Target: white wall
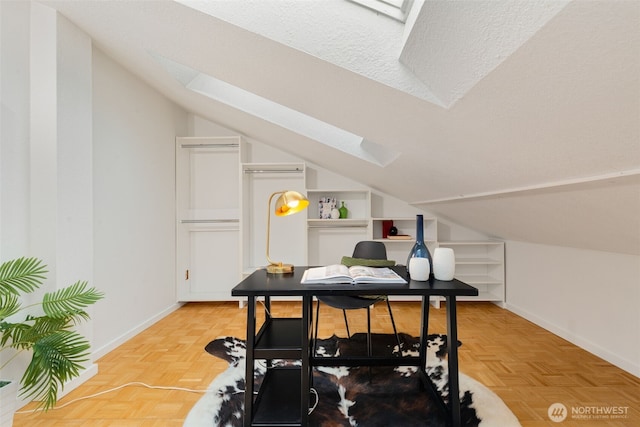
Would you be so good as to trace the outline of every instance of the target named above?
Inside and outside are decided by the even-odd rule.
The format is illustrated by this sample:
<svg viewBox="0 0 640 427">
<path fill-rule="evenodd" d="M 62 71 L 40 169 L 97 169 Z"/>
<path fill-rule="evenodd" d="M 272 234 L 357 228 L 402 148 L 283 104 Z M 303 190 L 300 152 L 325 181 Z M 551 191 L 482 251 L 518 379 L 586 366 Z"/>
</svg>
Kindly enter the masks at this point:
<svg viewBox="0 0 640 427">
<path fill-rule="evenodd" d="M 640 287 L 640 260 L 638 256 L 509 241 L 506 245 L 507 271 L 507 295 L 508 309 L 639 377 L 640 375 Z"/>
<path fill-rule="evenodd" d="M 175 279 L 175 169 L 174 156 L 175 136 L 186 133 L 187 118 L 185 113 L 99 50 L 94 49 L 93 74 L 94 244 L 95 285 L 107 292 L 107 299 L 97 306 L 94 317 L 96 323 L 94 346 L 97 355 L 102 355 L 176 308 Z"/>
<path fill-rule="evenodd" d="M 29 57 L 31 9 L 28 3 L 8 2 L 0 2 L 0 61 L 1 65 L 0 82 L 0 95 L 2 110 L 0 125 L 0 262 L 31 254 L 29 246 L 30 226 L 30 170 L 29 123 L 30 101 L 29 75 L 30 64 Z M 5 379 L 20 379 L 23 368 L 28 362 L 28 358 L 21 358 L 18 362 L 9 364 L 0 374 Z M 0 366 L 13 355 L 0 351 Z"/>
<path fill-rule="evenodd" d="M 94 359 L 99 357 L 176 308 L 175 288 L 174 139 L 176 134 L 184 134 L 187 127 L 186 113 L 93 47 L 89 37 L 52 9 L 36 2 L 0 2 L 2 71 L 1 78 L 2 119 L 0 133 L 0 257 L 5 260 L 25 255 L 42 257 L 49 266 L 48 288 L 61 287 L 77 280 L 87 280 L 106 294 L 106 298 L 91 308 L 92 321 L 82 327 L 82 332 L 91 339 Z"/>
<path fill-rule="evenodd" d="M 25 255 L 40 258 L 47 264 L 48 278 L 40 291 L 24 296 L 24 305 L 40 302 L 44 291 L 53 291 L 83 279 L 92 284 L 93 254 L 92 221 L 93 217 L 91 135 L 91 39 L 52 9 L 38 3 L 22 2 L 3 2 L 0 9 L 2 16 L 2 129 L 0 146 L 1 168 L 0 191 L 2 195 L 0 207 L 0 253 L 2 262 Z M 10 364 L 2 374 L 11 378 L 19 378 L 29 358 L 26 353 L 18 362 Z M 93 323 L 89 321 L 79 326 L 79 331 L 92 341 Z M 94 367 L 89 364 L 83 376 L 95 373 Z"/>
<path fill-rule="evenodd" d="M 26 2 L 0 2 L 0 98 L 1 102 L 0 137 L 0 260 L 12 259 L 24 255 L 28 250 L 29 220 L 29 65 L 30 5 Z"/>
</svg>

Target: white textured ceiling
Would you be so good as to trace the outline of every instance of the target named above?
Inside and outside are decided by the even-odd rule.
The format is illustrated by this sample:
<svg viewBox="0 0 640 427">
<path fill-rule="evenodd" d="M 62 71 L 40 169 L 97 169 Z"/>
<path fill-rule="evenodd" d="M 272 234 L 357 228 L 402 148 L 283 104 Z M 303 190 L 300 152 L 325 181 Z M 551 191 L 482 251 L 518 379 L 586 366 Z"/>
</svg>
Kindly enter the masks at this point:
<svg viewBox="0 0 640 427">
<path fill-rule="evenodd" d="M 96 45 L 141 78 L 189 111 L 418 206 L 495 237 L 609 251 L 640 254 L 640 18 L 640 1 L 585 1 L 536 3 L 499 1 L 473 2 L 430 1 L 411 16 L 411 32 L 394 30 L 378 16 L 345 1 L 332 0 L 322 13 L 301 12 L 288 20 L 302 3 L 317 6 L 317 2 L 243 2 L 241 18 L 285 30 L 289 41 L 258 32 L 254 26 L 227 15 L 217 17 L 171 1 L 46 1 L 94 38 Z M 401 153 L 397 160 L 383 168 L 361 160 L 225 104 L 189 91 L 154 60 L 151 52 Z M 376 34 L 393 35 L 394 47 L 381 49 Z M 354 49 L 353 38 L 365 42 L 374 40 L 375 50 Z M 295 43 L 313 34 L 315 50 Z M 359 17 L 354 23 L 342 22 L 345 15 Z M 345 3 L 351 12 L 336 14 Z"/>
</svg>

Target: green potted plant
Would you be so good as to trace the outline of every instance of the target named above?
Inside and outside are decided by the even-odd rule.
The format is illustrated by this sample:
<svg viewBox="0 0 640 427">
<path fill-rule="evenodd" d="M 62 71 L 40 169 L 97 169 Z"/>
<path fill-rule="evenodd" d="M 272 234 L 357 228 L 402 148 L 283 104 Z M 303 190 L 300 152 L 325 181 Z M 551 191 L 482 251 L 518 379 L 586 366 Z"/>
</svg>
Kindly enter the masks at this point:
<svg viewBox="0 0 640 427">
<path fill-rule="evenodd" d="M 23 305 L 23 295 L 37 291 L 45 279 L 46 267 L 40 259 L 24 257 L 2 263 L 0 267 L 0 354 L 10 349 L 14 350 L 0 367 L 0 371 L 20 353 L 24 351 L 31 351 L 31 359 L 20 381 L 21 387 L 20 392 L 25 398 L 40 401 L 39 407 L 45 410 L 51 409 L 57 402 L 58 392 L 67 381 L 80 375 L 84 362 L 89 361 L 90 347 L 88 340 L 74 329 L 79 322 L 90 319 L 85 308 L 103 298 L 103 294 L 94 288 L 89 288 L 87 282 L 79 281 L 72 285 L 43 295 L 42 300 L 35 304 Z"/>
</svg>

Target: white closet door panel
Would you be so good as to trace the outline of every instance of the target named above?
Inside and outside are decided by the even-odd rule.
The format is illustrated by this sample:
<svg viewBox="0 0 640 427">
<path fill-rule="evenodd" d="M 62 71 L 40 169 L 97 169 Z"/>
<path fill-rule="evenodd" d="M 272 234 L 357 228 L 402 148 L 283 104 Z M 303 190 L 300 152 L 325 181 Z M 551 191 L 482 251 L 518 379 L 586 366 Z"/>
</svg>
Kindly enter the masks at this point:
<svg viewBox="0 0 640 427">
<path fill-rule="evenodd" d="M 190 149 L 189 158 L 190 168 L 190 191 L 189 210 L 203 212 L 221 210 L 236 209 L 236 216 L 239 203 L 239 184 L 237 179 L 239 163 L 239 155 L 237 151 L 224 151 L 220 149 Z"/>
<path fill-rule="evenodd" d="M 190 300 L 231 300 L 231 289 L 239 282 L 238 263 L 238 230 L 208 230 L 206 231 L 193 231 L 189 233 L 191 253 L 189 279 L 185 282 L 189 289 Z"/>
</svg>

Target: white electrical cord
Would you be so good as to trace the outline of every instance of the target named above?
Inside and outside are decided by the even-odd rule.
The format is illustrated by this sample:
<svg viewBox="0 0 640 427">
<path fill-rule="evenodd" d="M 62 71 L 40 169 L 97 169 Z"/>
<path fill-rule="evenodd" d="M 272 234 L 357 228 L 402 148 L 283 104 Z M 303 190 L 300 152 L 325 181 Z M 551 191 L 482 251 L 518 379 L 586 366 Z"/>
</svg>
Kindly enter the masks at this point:
<svg viewBox="0 0 640 427">
<path fill-rule="evenodd" d="M 59 406 L 55 406 L 50 410 L 60 409 L 83 400 L 92 398 L 115 391 L 116 391 L 129 386 L 142 386 L 150 389 L 173 390 L 204 394 L 215 390 L 206 389 L 208 390 L 200 390 L 169 386 L 154 386 L 139 382 L 130 382 L 119 386 L 90 395 L 77 398 Z M 310 392 L 315 395 L 315 401 L 312 407 L 308 409 L 308 414 L 311 414 L 316 408 L 319 402 L 319 397 L 317 391 L 311 387 Z M 42 408 L 37 408 L 32 410 L 18 411 L 14 412 L 17 414 L 29 414 L 44 411 Z M 244 393 L 244 390 L 240 390 L 233 393 L 234 394 Z M 253 393 L 257 395 L 257 392 Z"/>
<path fill-rule="evenodd" d="M 140 382 L 129 382 L 113 388 L 90 395 L 81 397 L 51 408 L 52 410 L 61 409 L 74 403 L 84 400 L 92 398 L 115 391 L 116 391 L 129 386 L 140 386 L 152 389 L 173 390 L 197 393 L 202 393 L 213 392 L 213 390 L 198 390 L 178 387 L 170 386 L 153 386 Z M 319 398 L 316 390 L 312 388 L 310 390 L 316 397 L 314 405 L 309 410 L 309 414 L 311 414 L 318 404 Z M 16 411 L 17 414 L 28 414 L 43 411 L 42 407 L 37 409 L 21 411 Z M 271 315 L 263 301 L 260 301 L 269 315 Z M 233 394 L 244 393 L 244 389 L 239 391 L 233 393 Z M 263 362 L 265 369 L 267 364 Z"/>
<path fill-rule="evenodd" d="M 211 392 L 214 390 L 198 390 L 178 387 L 170 386 L 152 386 L 145 383 L 139 382 L 130 382 L 114 388 L 106 390 L 90 395 L 81 397 L 68 402 L 59 406 L 55 406 L 50 409 L 60 409 L 79 401 L 88 399 L 92 398 L 111 392 L 121 389 L 128 386 L 142 386 L 151 389 L 173 390 L 189 392 L 196 393 L 204 393 Z M 25 414 L 43 411 L 42 407 L 37 409 L 22 411 L 17 411 L 16 414 Z"/>
<path fill-rule="evenodd" d="M 269 310 L 267 309 L 266 305 L 263 300 L 259 300 L 259 301 L 262 305 L 264 308 L 264 309 L 269 316 L 271 316 L 271 314 Z"/>
<path fill-rule="evenodd" d="M 317 392 L 314 388 L 310 388 L 310 392 L 315 395 L 315 401 L 313 405 L 308 411 L 308 415 L 310 415 L 316 408 L 319 402 L 319 396 Z"/>
</svg>

